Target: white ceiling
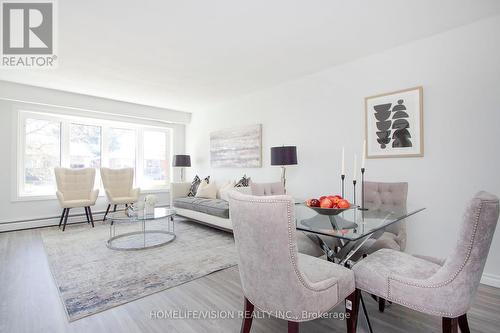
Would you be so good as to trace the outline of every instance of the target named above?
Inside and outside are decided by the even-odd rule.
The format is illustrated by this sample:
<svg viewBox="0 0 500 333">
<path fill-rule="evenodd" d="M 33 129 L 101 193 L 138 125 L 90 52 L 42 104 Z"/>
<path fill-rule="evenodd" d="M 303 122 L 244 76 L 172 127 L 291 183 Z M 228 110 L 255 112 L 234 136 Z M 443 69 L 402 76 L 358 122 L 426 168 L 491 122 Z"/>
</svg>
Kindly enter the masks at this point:
<svg viewBox="0 0 500 333">
<path fill-rule="evenodd" d="M 0 70 L 0 79 L 10 81 L 192 112 L 200 110 L 234 97 L 289 80 L 386 49 L 500 13 L 500 1 L 496 0 L 349 0 L 272 0 L 213 0 L 209 1 L 183 0 L 145 1 L 103 0 L 58 0 L 59 24 L 59 67 L 54 70 Z"/>
</svg>

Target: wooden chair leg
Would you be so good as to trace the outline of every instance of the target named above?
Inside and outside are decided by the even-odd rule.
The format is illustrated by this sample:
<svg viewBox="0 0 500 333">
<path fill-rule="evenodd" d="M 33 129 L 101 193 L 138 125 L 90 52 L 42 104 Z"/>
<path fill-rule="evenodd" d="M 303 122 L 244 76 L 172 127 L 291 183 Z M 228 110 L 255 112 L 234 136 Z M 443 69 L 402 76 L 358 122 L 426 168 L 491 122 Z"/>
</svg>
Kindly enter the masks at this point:
<svg viewBox="0 0 500 333">
<path fill-rule="evenodd" d="M 117 206 L 115 203 L 113 212 L 116 212 L 117 208 Z"/>
<path fill-rule="evenodd" d="M 63 208 L 63 211 L 60 218 L 59 227 L 60 228 L 62 224 L 63 220 L 65 216 L 66 210 L 66 208 Z"/>
<path fill-rule="evenodd" d="M 87 223 L 90 223 L 89 215 L 88 212 L 87 207 L 84 207 L 85 212 L 87 221 Z"/>
<path fill-rule="evenodd" d="M 458 323 L 461 333 L 470 333 L 470 329 L 468 324 L 467 315 L 468 314 L 461 315 L 463 316 L 458 317 Z"/>
<path fill-rule="evenodd" d="M 347 333 L 356 333 L 357 324 L 358 312 L 359 314 L 360 293 L 361 293 L 359 289 L 356 289 L 353 293 L 348 296 L 345 301 L 346 315 Z"/>
<path fill-rule="evenodd" d="M 299 322 L 289 321 L 288 322 L 288 333 L 298 333 L 299 331 Z"/>
<path fill-rule="evenodd" d="M 242 323 L 241 329 L 241 333 L 249 333 L 251 328 L 253 316 L 254 305 L 245 297 L 244 300 L 244 317 Z"/>
<path fill-rule="evenodd" d="M 107 208 L 102 221 L 104 222 L 106 220 L 107 214 L 108 214 L 111 207 L 111 204 L 108 204 Z"/>
<path fill-rule="evenodd" d="M 458 318 L 451 318 L 443 317 L 442 320 L 442 325 L 443 333 L 458 333 Z"/>
<path fill-rule="evenodd" d="M 92 227 L 94 228 L 94 222 L 90 206 L 87 207 L 88 213 Z"/>
<path fill-rule="evenodd" d="M 378 304 L 379 312 L 383 313 L 385 309 L 385 305 L 386 303 L 385 299 L 379 297 L 378 300 Z"/>
<path fill-rule="evenodd" d="M 67 208 L 66 211 L 64 219 L 63 228 L 62 230 L 64 233 L 65 229 L 67 222 L 69 214 L 70 208 Z"/>
</svg>

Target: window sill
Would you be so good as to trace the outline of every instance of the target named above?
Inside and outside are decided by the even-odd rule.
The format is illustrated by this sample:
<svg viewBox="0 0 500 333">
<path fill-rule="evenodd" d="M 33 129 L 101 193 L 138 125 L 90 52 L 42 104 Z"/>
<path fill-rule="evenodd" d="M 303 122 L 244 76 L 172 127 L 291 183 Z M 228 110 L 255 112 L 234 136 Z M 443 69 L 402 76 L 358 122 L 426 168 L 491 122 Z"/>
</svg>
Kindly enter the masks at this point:
<svg viewBox="0 0 500 333">
<path fill-rule="evenodd" d="M 40 195 L 36 196 L 20 196 L 12 198 L 11 202 L 21 202 L 42 201 L 50 201 L 57 200 L 57 197 L 54 195 Z M 170 193 L 170 188 L 166 188 L 162 189 L 155 189 L 141 190 L 141 194 L 153 194 L 166 193 Z M 105 194 L 104 191 L 100 191 L 98 198 L 105 198 Z"/>
</svg>

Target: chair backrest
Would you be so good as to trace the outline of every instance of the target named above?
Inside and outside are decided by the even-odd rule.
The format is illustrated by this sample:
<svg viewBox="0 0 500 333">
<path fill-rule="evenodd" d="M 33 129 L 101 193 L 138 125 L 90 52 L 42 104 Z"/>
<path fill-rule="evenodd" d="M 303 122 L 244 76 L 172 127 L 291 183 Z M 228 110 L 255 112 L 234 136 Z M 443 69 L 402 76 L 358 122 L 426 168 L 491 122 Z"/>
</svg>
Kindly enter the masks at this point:
<svg viewBox="0 0 500 333">
<path fill-rule="evenodd" d="M 252 193 L 252 195 L 257 196 L 285 195 L 285 189 L 283 185 L 284 184 L 280 182 L 268 183 L 257 183 L 251 182 L 250 185 Z"/>
<path fill-rule="evenodd" d="M 297 264 L 298 252 L 297 254 L 294 208 L 294 200 L 289 196 L 273 196 L 263 197 L 251 196 L 231 191 L 229 195 L 229 205 L 235 241 L 239 257 L 239 269 L 243 291 L 245 295 L 253 304 L 267 311 L 282 311 L 289 308 L 290 304 L 300 304 L 301 291 L 303 287 L 300 283 L 300 274 Z"/>
<path fill-rule="evenodd" d="M 58 167 L 54 169 L 57 186 L 57 190 L 63 194 L 65 200 L 85 200 L 90 198 L 90 193 L 94 190 L 95 172 L 96 172 L 94 168 L 84 168 L 80 169 L 60 168 Z"/>
<path fill-rule="evenodd" d="M 374 182 L 364 181 L 365 201 L 365 206 L 374 209 L 380 208 L 389 209 L 393 207 L 400 209 L 406 208 L 407 202 L 408 186 L 408 182 L 396 182 L 392 183 L 388 182 Z M 401 249 L 404 250 L 406 246 L 406 225 L 405 220 L 388 226 L 385 231 L 390 232 L 398 236 L 397 240 Z"/>
<path fill-rule="evenodd" d="M 130 196 L 131 191 L 133 187 L 134 169 L 132 168 L 127 168 L 115 169 L 101 167 L 101 176 L 103 183 L 105 191 L 114 197 L 125 197 Z"/>
<path fill-rule="evenodd" d="M 391 183 L 385 182 L 374 182 L 364 181 L 365 201 L 365 205 L 369 207 L 371 206 L 375 207 L 380 206 L 386 206 L 390 205 L 397 206 L 405 206 L 407 203 L 408 183 L 404 182 Z"/>
<path fill-rule="evenodd" d="M 451 293 L 446 301 L 449 307 L 454 309 L 454 313 L 465 313 L 470 307 L 477 289 L 479 285 L 499 216 L 499 197 L 483 191 L 476 194 L 470 202 L 465 211 L 456 246 L 441 268 L 431 277 L 429 282 L 435 287 L 447 287 Z"/>
</svg>

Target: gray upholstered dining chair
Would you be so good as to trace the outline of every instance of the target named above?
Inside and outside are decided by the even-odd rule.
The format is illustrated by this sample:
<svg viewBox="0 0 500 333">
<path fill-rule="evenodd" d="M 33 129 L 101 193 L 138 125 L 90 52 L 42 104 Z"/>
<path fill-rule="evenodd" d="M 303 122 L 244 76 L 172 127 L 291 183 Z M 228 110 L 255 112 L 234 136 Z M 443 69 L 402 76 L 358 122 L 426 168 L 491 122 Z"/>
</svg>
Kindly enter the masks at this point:
<svg viewBox="0 0 500 333">
<path fill-rule="evenodd" d="M 403 252 L 387 249 L 382 249 L 370 255 L 356 264 L 353 268 L 355 274 L 357 293 L 361 290 L 376 295 L 393 302 L 424 313 L 442 317 L 443 332 L 457 332 L 459 326 L 462 333 L 469 332 L 466 314 L 471 305 L 480 281 L 499 216 L 499 198 L 487 192 L 479 192 L 473 198 L 466 209 L 456 245 L 452 253 L 445 260 L 428 257 L 417 257 Z"/>
<path fill-rule="evenodd" d="M 407 202 L 408 183 L 404 182 L 395 183 L 373 182 L 365 181 L 365 207 L 377 210 L 378 207 L 384 207 L 387 211 L 387 208 L 392 206 L 397 208 L 406 206 Z M 407 238 L 406 231 L 406 223 L 403 221 L 391 225 L 387 227 L 382 235 L 377 239 L 370 239 L 359 249 L 358 253 L 362 255 L 372 253 L 383 248 L 387 248 L 401 251 L 405 251 Z M 366 216 L 370 214 L 367 210 Z"/>
<path fill-rule="evenodd" d="M 294 200 L 289 196 L 250 196 L 232 191 L 229 195 L 229 204 L 236 246 L 239 257 L 239 270 L 245 301 L 245 317 L 242 324 L 241 332 L 250 332 L 254 306 L 274 316 L 288 321 L 288 332 L 298 332 L 299 322 L 311 320 L 329 311 L 347 297 L 354 295 L 354 279 L 352 271 L 342 266 L 297 252 L 294 210 Z"/>
<path fill-rule="evenodd" d="M 261 183 L 251 182 L 250 184 L 252 195 L 257 196 L 285 195 L 285 188 L 282 182 L 265 183 Z M 319 245 L 314 241 L 307 236 L 305 232 L 300 231 L 296 233 L 298 251 L 301 253 L 317 257 L 324 255 L 323 251 Z"/>
</svg>

